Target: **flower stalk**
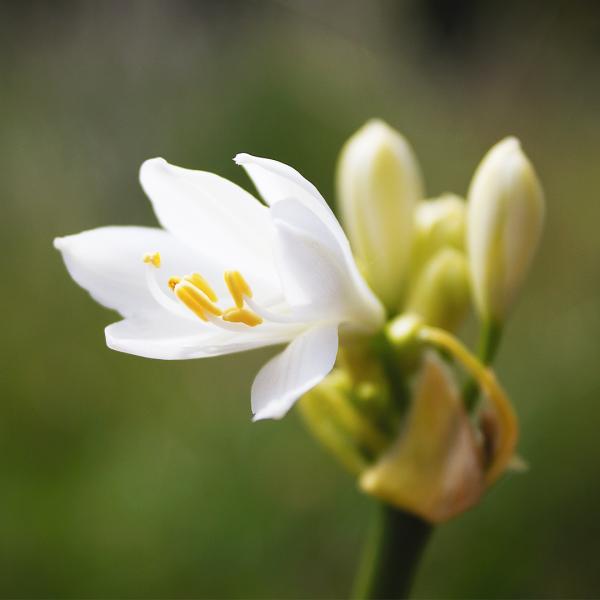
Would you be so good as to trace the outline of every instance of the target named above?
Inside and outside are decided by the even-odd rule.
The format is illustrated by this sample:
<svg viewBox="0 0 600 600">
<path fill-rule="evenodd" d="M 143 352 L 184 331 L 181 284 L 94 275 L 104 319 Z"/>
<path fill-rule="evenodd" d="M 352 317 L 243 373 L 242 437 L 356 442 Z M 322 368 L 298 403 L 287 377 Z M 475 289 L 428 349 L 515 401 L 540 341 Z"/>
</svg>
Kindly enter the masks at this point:
<svg viewBox="0 0 600 600">
<path fill-rule="evenodd" d="M 378 503 L 354 587 L 352 597 L 356 600 L 367 600 L 383 598 L 390 599 L 407 598 L 422 554 L 433 529 L 432 525 L 418 517 L 385 503 Z"/>
<path fill-rule="evenodd" d="M 501 341 L 502 333 L 502 325 L 497 321 L 490 320 L 481 325 L 478 348 L 478 358 L 484 365 L 488 366 L 492 364 Z M 466 408 L 470 411 L 475 409 L 479 397 L 480 389 L 475 379 L 471 377 L 466 382 L 463 389 L 463 396 Z"/>
</svg>

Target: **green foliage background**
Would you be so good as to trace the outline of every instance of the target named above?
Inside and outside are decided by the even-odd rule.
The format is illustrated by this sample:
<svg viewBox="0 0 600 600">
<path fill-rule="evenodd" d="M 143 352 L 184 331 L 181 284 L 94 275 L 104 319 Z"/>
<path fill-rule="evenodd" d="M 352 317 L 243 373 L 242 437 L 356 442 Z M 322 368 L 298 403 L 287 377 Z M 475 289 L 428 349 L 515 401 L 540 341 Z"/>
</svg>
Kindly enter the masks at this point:
<svg viewBox="0 0 600 600">
<path fill-rule="evenodd" d="M 474 510 L 436 531 L 415 584 L 417 597 L 591 597 L 600 595 L 599 553 L 600 449 L 599 293 L 600 145 L 599 11 L 593 2 L 457 2 L 449 12 L 441 2 L 144 1 L 1 3 L 0 7 L 1 294 L 0 441 L 0 593 L 1 597 L 254 598 L 342 597 L 347 594 L 372 504 L 307 435 L 295 413 L 281 422 L 250 423 L 249 383 L 271 351 L 200 361 L 163 363 L 116 353 L 105 348 L 102 328 L 116 318 L 73 284 L 51 244 L 53 237 L 108 224 L 156 224 L 136 177 L 142 160 L 160 154 L 173 163 L 217 172 L 251 188 L 230 158 L 241 150 L 294 164 L 332 200 L 334 160 L 343 141 L 370 116 L 381 116 L 409 136 L 425 170 L 428 193 L 463 192 L 483 151 L 507 134 L 519 135 L 548 192 L 548 222 L 538 261 L 507 331 L 497 368 L 518 409 L 522 425 L 521 453 L 532 466 L 526 475 L 508 477 Z"/>
</svg>

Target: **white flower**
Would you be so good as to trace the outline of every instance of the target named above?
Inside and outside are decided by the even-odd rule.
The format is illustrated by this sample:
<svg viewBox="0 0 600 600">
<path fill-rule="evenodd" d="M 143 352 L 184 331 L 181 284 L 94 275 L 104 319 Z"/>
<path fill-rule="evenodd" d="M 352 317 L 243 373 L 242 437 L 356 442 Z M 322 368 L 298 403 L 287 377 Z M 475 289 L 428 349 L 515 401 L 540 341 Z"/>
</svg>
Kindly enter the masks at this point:
<svg viewBox="0 0 600 600">
<path fill-rule="evenodd" d="M 304 392 L 316 385 L 331 371 L 337 356 L 339 326 L 346 330 L 376 331 L 384 322 L 384 309 L 359 274 L 346 237 L 337 220 L 316 188 L 292 168 L 277 161 L 240 154 L 234 160 L 246 169 L 267 206 L 236 185 L 214 174 L 175 167 L 159 158 L 144 162 L 139 177 L 163 229 L 139 227 L 105 227 L 54 240 L 72 277 L 100 303 L 119 312 L 125 319 L 106 327 L 107 346 L 117 350 L 155 359 L 188 359 L 220 355 L 288 342 L 288 346 L 261 369 L 253 383 L 251 396 L 254 419 L 281 418 Z"/>
</svg>

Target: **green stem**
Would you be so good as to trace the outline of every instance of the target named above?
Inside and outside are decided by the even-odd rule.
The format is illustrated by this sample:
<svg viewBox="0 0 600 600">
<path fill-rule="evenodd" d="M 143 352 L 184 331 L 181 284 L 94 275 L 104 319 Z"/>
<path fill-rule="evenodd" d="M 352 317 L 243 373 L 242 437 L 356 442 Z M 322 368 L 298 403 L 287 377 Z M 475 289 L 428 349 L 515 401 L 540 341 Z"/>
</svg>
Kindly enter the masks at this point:
<svg viewBox="0 0 600 600">
<path fill-rule="evenodd" d="M 478 350 L 478 358 L 486 365 L 491 364 L 497 352 L 501 338 L 502 328 L 498 322 L 489 320 L 481 326 Z M 479 396 L 479 388 L 474 379 L 470 378 L 466 383 L 463 389 L 463 396 L 466 408 L 470 411 L 475 408 L 476 403 Z"/>
<path fill-rule="evenodd" d="M 352 596 L 356 600 L 393 599 L 407 598 L 409 593 L 413 578 L 424 548 L 432 529 L 431 525 L 418 517 L 393 507 L 387 504 L 381 503 L 378 508 L 369 537 L 367 541 Z"/>
<path fill-rule="evenodd" d="M 403 379 L 402 372 L 398 367 L 398 360 L 393 346 L 386 334 L 382 333 L 374 338 L 372 342 L 376 353 L 379 358 L 390 387 L 391 396 L 394 401 L 394 407 L 401 414 L 406 411 L 408 404 L 408 393 L 405 382 Z"/>
<path fill-rule="evenodd" d="M 501 325 L 495 321 L 488 321 L 481 328 L 478 351 L 478 357 L 484 364 L 489 365 L 493 360 L 500 343 L 502 330 Z"/>
</svg>

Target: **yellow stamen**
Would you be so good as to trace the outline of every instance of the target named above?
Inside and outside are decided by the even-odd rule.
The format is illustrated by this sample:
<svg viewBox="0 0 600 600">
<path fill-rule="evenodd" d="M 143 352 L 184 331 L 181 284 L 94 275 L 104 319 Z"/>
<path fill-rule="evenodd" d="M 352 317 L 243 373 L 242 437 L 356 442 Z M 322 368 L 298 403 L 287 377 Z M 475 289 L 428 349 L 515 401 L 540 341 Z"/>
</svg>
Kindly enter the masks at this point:
<svg viewBox="0 0 600 600">
<path fill-rule="evenodd" d="M 212 302 L 216 302 L 218 298 L 216 294 L 210 285 L 201 275 L 197 273 L 192 273 L 194 274 L 184 276 L 184 279 L 192 284 L 203 292 Z"/>
<path fill-rule="evenodd" d="M 223 314 L 222 319 L 225 321 L 237 323 L 242 323 L 250 327 L 254 327 L 261 324 L 264 321 L 261 317 L 249 309 L 233 307 L 226 310 Z"/>
<path fill-rule="evenodd" d="M 183 284 L 179 283 L 175 288 L 175 293 L 180 300 L 199 317 L 203 320 L 207 320 L 205 313 L 207 312 L 220 317 L 223 313 L 221 309 L 207 298 L 204 294 L 192 285 Z"/>
<path fill-rule="evenodd" d="M 182 277 L 174 276 L 168 280 L 168 284 L 178 298 L 182 302 L 200 318 L 204 321 L 209 321 L 208 313 L 221 318 L 225 321 L 235 323 L 241 323 L 250 327 L 254 327 L 263 323 L 263 319 L 253 311 L 244 306 L 244 297 L 252 298 L 252 290 L 239 271 L 225 271 L 224 278 L 236 306 L 223 311 L 216 303 L 218 299 L 216 294 L 208 282 L 198 273 L 189 274 Z M 155 255 L 148 255 L 147 262 L 151 262 Z"/>
<path fill-rule="evenodd" d="M 244 305 L 244 296 L 252 298 L 252 292 L 250 287 L 239 271 L 225 271 L 224 276 L 225 282 L 234 301 L 238 309 L 242 309 Z"/>
<path fill-rule="evenodd" d="M 151 264 L 158 269 L 161 265 L 161 257 L 159 252 L 154 252 L 156 253 L 146 253 L 143 257 L 143 262 L 147 264 Z"/>
</svg>

